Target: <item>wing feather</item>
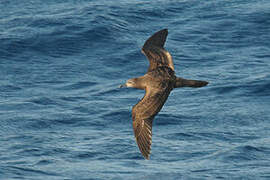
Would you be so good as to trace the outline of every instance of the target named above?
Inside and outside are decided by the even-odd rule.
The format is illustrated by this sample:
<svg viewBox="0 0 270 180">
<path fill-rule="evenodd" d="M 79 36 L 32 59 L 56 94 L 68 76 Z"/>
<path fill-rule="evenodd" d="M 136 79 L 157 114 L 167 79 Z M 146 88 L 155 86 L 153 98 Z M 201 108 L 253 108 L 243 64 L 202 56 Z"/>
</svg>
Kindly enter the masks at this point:
<svg viewBox="0 0 270 180">
<path fill-rule="evenodd" d="M 149 159 L 150 154 L 151 150 L 152 138 L 152 123 L 155 116 L 161 109 L 164 104 L 166 101 L 172 89 L 172 86 L 168 83 L 166 87 L 164 89 L 158 90 L 146 90 L 145 96 L 144 96 L 142 100 L 133 107 L 132 111 L 133 125 L 134 133 L 136 140 L 136 141 L 141 152 L 145 159 Z"/>
<path fill-rule="evenodd" d="M 148 49 L 150 47 L 154 46 L 159 47 L 163 47 L 165 43 L 168 33 L 168 29 L 163 29 L 155 33 L 149 38 L 148 38 L 144 44 L 143 49 Z"/>
<path fill-rule="evenodd" d="M 174 67 L 172 57 L 168 51 L 167 51 L 163 48 L 168 34 L 168 30 L 166 29 L 164 29 L 157 32 L 148 39 L 145 43 L 142 49 L 142 53 L 147 57 L 150 63 L 148 70 L 148 72 L 153 70 L 160 66 L 167 66 L 174 70 Z"/>
</svg>

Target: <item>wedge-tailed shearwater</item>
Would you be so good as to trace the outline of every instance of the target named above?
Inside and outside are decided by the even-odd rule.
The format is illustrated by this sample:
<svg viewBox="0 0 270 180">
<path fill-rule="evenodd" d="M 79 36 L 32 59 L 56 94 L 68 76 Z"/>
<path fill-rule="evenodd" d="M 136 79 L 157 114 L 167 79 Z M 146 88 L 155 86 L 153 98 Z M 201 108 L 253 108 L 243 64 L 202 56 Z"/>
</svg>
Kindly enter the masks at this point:
<svg viewBox="0 0 270 180">
<path fill-rule="evenodd" d="M 194 80 L 190 80 L 178 77 L 175 76 L 174 66 L 173 62 L 172 57 L 168 51 L 164 49 L 164 45 L 168 34 L 168 29 L 163 29 L 153 34 L 144 44 L 142 49 L 142 53 L 146 56 L 149 61 L 150 65 L 146 74 L 140 77 L 134 78 L 127 80 L 125 84 L 124 84 L 119 87 L 129 87 L 141 89 L 145 90 L 145 95 L 132 109 L 133 128 L 136 141 L 141 152 L 145 159 L 149 159 L 151 149 L 152 139 L 152 123 L 156 114 L 159 112 L 167 99 L 170 93 L 174 88 L 187 87 L 199 88 L 205 86 L 209 83 L 205 81 Z"/>
</svg>

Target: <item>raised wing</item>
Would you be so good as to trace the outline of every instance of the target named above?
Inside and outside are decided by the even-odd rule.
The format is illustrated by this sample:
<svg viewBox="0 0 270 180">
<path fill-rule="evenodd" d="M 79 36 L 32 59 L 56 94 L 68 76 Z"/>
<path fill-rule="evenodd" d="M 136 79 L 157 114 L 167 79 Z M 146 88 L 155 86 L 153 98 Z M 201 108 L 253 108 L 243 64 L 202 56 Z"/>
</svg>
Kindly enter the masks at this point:
<svg viewBox="0 0 270 180">
<path fill-rule="evenodd" d="M 161 109 L 168 97 L 173 87 L 168 84 L 167 83 L 167 87 L 166 87 L 161 90 L 152 90 L 146 89 L 146 91 L 145 95 L 141 101 L 133 107 L 132 112 L 133 124 L 134 134 L 139 148 L 144 158 L 149 159 L 151 149 L 152 139 L 152 123 L 155 116 Z"/>
<path fill-rule="evenodd" d="M 174 69 L 174 67 L 172 58 L 169 52 L 167 51 L 163 48 L 168 34 L 168 30 L 166 29 L 162 29 L 164 30 L 161 30 L 152 35 L 145 43 L 142 49 L 142 53 L 147 57 L 150 63 L 148 70 L 148 72 L 153 70 L 157 68 L 159 66 L 165 66 L 163 65 L 170 67 L 173 71 Z"/>
</svg>

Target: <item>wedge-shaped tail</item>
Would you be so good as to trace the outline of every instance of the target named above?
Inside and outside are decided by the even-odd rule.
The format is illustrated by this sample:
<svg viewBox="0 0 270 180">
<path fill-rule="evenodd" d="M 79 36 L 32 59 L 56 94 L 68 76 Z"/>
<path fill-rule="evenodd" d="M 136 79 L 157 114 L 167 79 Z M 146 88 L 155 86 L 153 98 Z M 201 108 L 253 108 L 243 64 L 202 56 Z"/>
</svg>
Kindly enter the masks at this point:
<svg viewBox="0 0 270 180">
<path fill-rule="evenodd" d="M 190 80 L 178 77 L 177 76 L 176 81 L 174 87 L 174 88 L 187 87 L 197 88 L 202 87 L 207 85 L 208 83 L 207 81 L 195 80 Z"/>
</svg>

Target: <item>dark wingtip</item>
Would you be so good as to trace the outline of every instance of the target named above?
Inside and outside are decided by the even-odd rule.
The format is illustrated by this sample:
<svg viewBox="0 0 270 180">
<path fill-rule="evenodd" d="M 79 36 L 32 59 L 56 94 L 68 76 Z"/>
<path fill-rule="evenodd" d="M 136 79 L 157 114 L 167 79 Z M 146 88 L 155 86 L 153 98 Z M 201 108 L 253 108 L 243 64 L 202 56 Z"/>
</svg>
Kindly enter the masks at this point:
<svg viewBox="0 0 270 180">
<path fill-rule="evenodd" d="M 144 156 L 145 160 L 149 160 L 150 158 L 149 154 L 148 156 Z"/>
<path fill-rule="evenodd" d="M 166 31 L 168 34 L 168 29 L 166 28 L 160 31 Z"/>
<path fill-rule="evenodd" d="M 162 49 L 164 45 L 168 34 L 168 29 L 166 28 L 164 29 L 163 29 L 155 33 L 149 38 L 147 40 L 144 45 L 142 49 L 145 49 L 152 46 L 162 47 Z"/>
<path fill-rule="evenodd" d="M 150 152 L 148 153 L 143 152 L 145 153 L 143 153 L 142 151 L 142 154 L 145 160 L 149 160 L 150 158 Z"/>
</svg>

